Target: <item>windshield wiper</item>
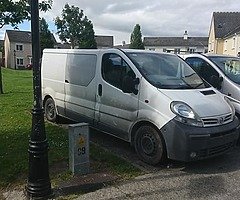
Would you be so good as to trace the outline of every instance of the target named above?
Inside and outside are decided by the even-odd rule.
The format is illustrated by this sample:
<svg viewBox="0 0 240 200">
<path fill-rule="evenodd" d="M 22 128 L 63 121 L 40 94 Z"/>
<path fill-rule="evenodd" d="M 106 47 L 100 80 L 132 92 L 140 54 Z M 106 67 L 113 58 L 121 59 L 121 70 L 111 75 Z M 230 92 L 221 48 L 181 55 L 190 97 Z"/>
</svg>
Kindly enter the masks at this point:
<svg viewBox="0 0 240 200">
<path fill-rule="evenodd" d="M 205 83 L 203 82 L 199 84 L 194 87 L 194 89 L 198 88 L 199 87 Z"/>
<path fill-rule="evenodd" d="M 192 73 L 192 74 L 184 76 L 184 78 L 189 77 L 190 77 L 196 74 L 197 73 Z"/>
<path fill-rule="evenodd" d="M 164 89 L 191 89 L 194 88 L 189 85 L 170 85 L 162 84 L 159 82 L 158 82 L 154 84 L 157 88 Z"/>
</svg>

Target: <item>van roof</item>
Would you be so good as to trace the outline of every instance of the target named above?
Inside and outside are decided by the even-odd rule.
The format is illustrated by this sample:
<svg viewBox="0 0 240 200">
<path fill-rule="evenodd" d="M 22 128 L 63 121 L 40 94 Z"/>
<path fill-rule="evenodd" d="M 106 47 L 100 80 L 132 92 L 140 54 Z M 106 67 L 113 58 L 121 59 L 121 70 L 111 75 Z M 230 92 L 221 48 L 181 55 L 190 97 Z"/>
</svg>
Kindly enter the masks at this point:
<svg viewBox="0 0 240 200">
<path fill-rule="evenodd" d="M 159 52 L 148 50 L 132 49 L 126 49 L 110 48 L 105 48 L 103 49 L 44 49 L 43 52 L 46 53 L 93 53 L 106 52 L 110 50 L 119 51 L 121 51 L 127 53 L 134 52 L 132 53 L 136 52 L 135 53 L 139 52 L 146 53 L 146 52 L 151 53 L 166 54 L 171 55 L 171 53 L 167 53 Z"/>
<path fill-rule="evenodd" d="M 195 53 L 193 54 L 187 54 L 177 55 L 180 57 L 184 59 L 188 58 L 189 57 L 227 57 L 232 58 L 236 58 L 238 57 L 229 55 L 221 54 L 207 53 L 203 54 Z"/>
<path fill-rule="evenodd" d="M 98 52 L 101 50 L 99 49 L 44 49 L 43 52 L 46 53 L 72 53 L 87 52 Z"/>
</svg>

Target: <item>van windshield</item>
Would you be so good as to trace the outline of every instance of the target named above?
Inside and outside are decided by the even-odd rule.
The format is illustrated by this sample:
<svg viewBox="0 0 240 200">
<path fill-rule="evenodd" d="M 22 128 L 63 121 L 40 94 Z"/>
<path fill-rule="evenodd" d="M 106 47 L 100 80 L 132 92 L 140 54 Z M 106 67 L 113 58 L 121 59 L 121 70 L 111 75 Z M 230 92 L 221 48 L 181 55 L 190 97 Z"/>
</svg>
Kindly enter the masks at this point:
<svg viewBox="0 0 240 200">
<path fill-rule="evenodd" d="M 208 58 L 217 65 L 229 79 L 238 84 L 240 84 L 240 59 L 236 57 L 232 57 L 218 56 L 209 56 Z"/>
<path fill-rule="evenodd" d="M 205 88 L 210 86 L 201 79 L 191 67 L 182 60 L 175 55 L 154 53 L 132 52 L 126 52 L 128 56 L 138 69 L 143 76 L 153 85 L 159 88 L 166 89 L 188 89 Z"/>
</svg>

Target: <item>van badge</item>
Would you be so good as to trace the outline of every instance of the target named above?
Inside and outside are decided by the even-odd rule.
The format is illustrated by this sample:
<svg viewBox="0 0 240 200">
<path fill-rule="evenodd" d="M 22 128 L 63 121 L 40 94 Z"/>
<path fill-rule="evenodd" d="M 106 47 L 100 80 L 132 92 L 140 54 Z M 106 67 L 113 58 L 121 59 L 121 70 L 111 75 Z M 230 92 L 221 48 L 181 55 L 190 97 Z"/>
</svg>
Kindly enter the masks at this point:
<svg viewBox="0 0 240 200">
<path fill-rule="evenodd" d="M 221 116 L 218 121 L 219 121 L 219 124 L 223 124 L 224 120 L 223 116 L 222 118 Z"/>
</svg>

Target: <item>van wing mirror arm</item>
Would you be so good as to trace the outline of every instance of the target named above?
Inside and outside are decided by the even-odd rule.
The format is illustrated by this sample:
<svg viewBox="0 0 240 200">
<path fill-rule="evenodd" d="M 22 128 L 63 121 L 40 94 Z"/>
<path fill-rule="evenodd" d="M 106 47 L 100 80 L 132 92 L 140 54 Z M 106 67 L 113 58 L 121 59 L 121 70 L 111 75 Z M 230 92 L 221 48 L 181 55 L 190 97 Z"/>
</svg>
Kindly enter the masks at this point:
<svg viewBox="0 0 240 200">
<path fill-rule="evenodd" d="M 134 79 L 128 76 L 126 76 L 123 81 L 123 87 L 122 91 L 125 93 L 132 93 L 136 95 L 138 94 L 138 90 L 134 87 L 140 83 L 140 82 L 139 78 L 134 78 Z"/>
<path fill-rule="evenodd" d="M 219 82 L 222 83 L 224 79 L 222 78 L 224 77 L 219 77 Z"/>
<path fill-rule="evenodd" d="M 223 77 L 215 76 L 217 75 L 213 75 L 210 77 L 210 81 L 209 82 L 211 85 L 219 90 L 220 90 L 222 85 L 223 79 Z"/>
<path fill-rule="evenodd" d="M 135 85 L 139 85 L 140 81 L 139 78 L 135 78 L 133 81 Z"/>
</svg>

